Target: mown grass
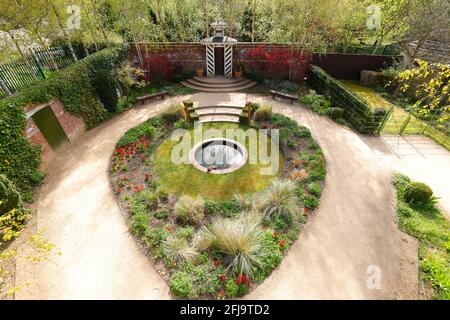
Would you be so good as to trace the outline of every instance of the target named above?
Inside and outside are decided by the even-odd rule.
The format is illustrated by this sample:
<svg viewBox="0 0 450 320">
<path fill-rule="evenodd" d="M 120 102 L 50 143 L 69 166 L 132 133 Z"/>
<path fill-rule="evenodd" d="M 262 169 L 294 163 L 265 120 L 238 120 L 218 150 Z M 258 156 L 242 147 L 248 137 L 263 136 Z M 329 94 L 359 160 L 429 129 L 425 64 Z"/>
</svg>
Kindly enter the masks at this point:
<svg viewBox="0 0 450 320">
<path fill-rule="evenodd" d="M 386 124 L 382 132 L 389 134 L 394 134 L 398 133 L 402 125 L 408 117 L 409 115 L 406 111 L 394 105 L 390 102 L 382 97 L 381 95 L 371 88 L 361 85 L 358 81 L 342 80 L 341 82 L 348 88 L 368 103 L 371 108 L 383 108 L 388 110 L 394 107 L 393 113 Z M 404 133 L 409 134 L 421 134 L 425 127 L 424 123 L 414 117 L 412 117 Z"/>
<path fill-rule="evenodd" d="M 450 300 L 450 224 L 437 207 L 434 202 L 428 204 L 416 205 L 412 205 L 405 202 L 403 198 L 403 192 L 409 178 L 399 174 L 395 174 L 394 179 L 394 185 L 396 186 L 398 199 L 397 211 L 399 222 L 399 226 L 401 230 L 413 236 L 419 240 L 419 250 L 418 254 L 419 258 L 420 277 L 422 281 L 429 283 L 432 288 L 433 294 L 433 299 L 446 300 Z"/>
<path fill-rule="evenodd" d="M 238 170 L 232 173 L 223 175 L 213 175 L 201 172 L 189 164 L 176 165 L 171 159 L 172 150 L 178 143 L 178 141 L 171 141 L 169 138 L 160 145 L 156 151 L 154 156 L 153 163 L 154 172 L 158 179 L 161 189 L 168 193 L 172 193 L 178 195 L 188 195 L 194 197 L 201 197 L 214 200 L 224 200 L 229 199 L 236 193 L 248 193 L 262 190 L 267 187 L 278 174 L 272 175 L 261 175 L 260 169 L 267 167 L 261 164 L 250 164 L 248 163 Z M 217 134 L 210 138 L 225 137 L 225 130 L 230 129 L 240 129 L 247 130 L 248 127 L 232 123 L 210 123 L 202 125 L 204 130 L 211 129 L 219 130 Z M 280 173 L 284 165 L 284 160 L 281 152 L 279 160 L 280 167 L 278 171 Z M 193 129 L 190 130 L 192 140 L 194 136 Z M 247 140 L 246 147 L 249 147 Z"/>
</svg>

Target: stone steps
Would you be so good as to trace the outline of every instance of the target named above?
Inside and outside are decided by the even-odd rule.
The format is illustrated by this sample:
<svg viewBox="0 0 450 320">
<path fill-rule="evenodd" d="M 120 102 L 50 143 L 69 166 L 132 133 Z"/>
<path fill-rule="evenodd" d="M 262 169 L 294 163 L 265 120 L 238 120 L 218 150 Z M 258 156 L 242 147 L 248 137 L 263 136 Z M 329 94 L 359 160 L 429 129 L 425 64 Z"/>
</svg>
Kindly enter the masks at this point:
<svg viewBox="0 0 450 320">
<path fill-rule="evenodd" d="M 228 115 L 216 114 L 212 114 L 210 115 L 206 115 L 200 116 L 200 122 L 204 123 L 213 122 L 228 122 L 239 123 L 239 116 Z"/>
<path fill-rule="evenodd" d="M 199 116 L 206 115 L 210 115 L 214 114 L 221 115 L 230 115 L 234 116 L 235 115 L 239 116 L 242 112 L 242 108 L 237 108 L 217 107 L 206 107 L 202 108 L 197 108 L 196 111 Z"/>
<path fill-rule="evenodd" d="M 252 82 L 252 80 L 243 78 L 239 79 L 235 79 L 231 80 L 224 77 L 222 81 L 212 80 L 216 78 L 201 78 L 195 77 L 192 79 L 185 80 L 191 84 L 199 86 L 207 86 L 213 88 L 227 88 L 236 87 L 248 84 L 248 83 Z M 210 80 L 207 79 L 212 79 Z"/>
<path fill-rule="evenodd" d="M 195 77 L 181 82 L 181 84 L 192 89 L 204 92 L 215 92 L 220 93 L 233 92 L 246 89 L 251 87 L 257 84 L 257 83 L 251 80 L 243 78 L 238 79 L 232 78 L 228 78 L 221 76 L 217 77 Z"/>
</svg>

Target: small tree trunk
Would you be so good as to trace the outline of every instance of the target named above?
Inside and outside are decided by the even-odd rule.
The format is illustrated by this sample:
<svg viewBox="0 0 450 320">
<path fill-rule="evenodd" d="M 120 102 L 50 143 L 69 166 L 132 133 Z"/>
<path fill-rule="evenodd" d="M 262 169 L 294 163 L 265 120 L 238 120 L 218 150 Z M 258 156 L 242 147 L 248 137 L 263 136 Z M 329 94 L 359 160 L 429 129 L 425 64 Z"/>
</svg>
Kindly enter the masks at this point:
<svg viewBox="0 0 450 320">
<path fill-rule="evenodd" d="M 10 37 L 14 44 L 20 55 L 23 59 L 29 70 L 31 75 L 34 80 L 38 80 L 38 79 L 32 67 L 22 49 L 17 41 L 10 31 L 6 31 L 6 32 Z"/>
<path fill-rule="evenodd" d="M 74 60 L 74 61 L 78 61 L 78 59 L 75 53 L 75 51 L 71 42 L 71 39 L 69 34 L 65 29 L 61 20 L 61 16 L 59 14 L 55 5 L 52 5 L 52 8 L 57 19 L 58 23 L 59 26 L 66 40 L 66 42 L 69 48 L 69 50 Z"/>
</svg>

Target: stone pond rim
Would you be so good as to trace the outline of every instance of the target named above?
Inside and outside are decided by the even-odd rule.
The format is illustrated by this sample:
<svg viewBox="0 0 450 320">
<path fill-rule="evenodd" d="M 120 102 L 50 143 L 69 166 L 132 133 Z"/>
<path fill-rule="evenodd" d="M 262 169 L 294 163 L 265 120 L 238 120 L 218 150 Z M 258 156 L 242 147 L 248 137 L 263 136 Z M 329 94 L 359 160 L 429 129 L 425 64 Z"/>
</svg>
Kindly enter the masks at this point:
<svg viewBox="0 0 450 320">
<path fill-rule="evenodd" d="M 214 174 L 227 174 L 236 171 L 246 164 L 248 157 L 248 153 L 245 147 L 241 144 L 233 140 L 222 138 L 214 138 L 205 140 L 195 145 L 191 150 L 189 157 L 190 163 L 197 169 L 205 173 Z"/>
</svg>

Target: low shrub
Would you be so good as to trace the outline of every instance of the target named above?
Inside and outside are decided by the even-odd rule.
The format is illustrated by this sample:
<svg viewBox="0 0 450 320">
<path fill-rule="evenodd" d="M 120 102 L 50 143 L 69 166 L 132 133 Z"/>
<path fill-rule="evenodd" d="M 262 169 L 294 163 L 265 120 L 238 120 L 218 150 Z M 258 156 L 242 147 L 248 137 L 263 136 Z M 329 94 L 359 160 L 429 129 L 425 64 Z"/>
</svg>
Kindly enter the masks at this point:
<svg viewBox="0 0 450 320">
<path fill-rule="evenodd" d="M 334 120 L 338 120 L 343 118 L 344 114 L 344 110 L 340 108 L 331 108 L 330 113 L 330 118 Z"/>
<path fill-rule="evenodd" d="M 410 196 L 408 189 L 410 185 L 415 184 L 406 176 L 399 174 L 394 174 L 393 183 L 396 187 L 397 191 L 397 211 L 400 229 L 405 232 L 418 239 L 419 243 L 419 250 L 418 250 L 420 270 L 420 279 L 429 284 L 432 289 L 433 299 L 446 300 L 450 300 L 450 231 L 450 227 L 447 219 L 440 211 L 434 202 L 430 202 L 427 206 L 417 206 L 415 202 L 408 203 L 404 202 L 404 195 Z M 424 195 L 420 195 L 422 201 L 428 198 L 432 192 L 428 188 L 419 185 L 418 190 L 425 190 Z"/>
<path fill-rule="evenodd" d="M 142 204 L 147 208 L 149 209 L 154 208 L 158 205 L 159 201 L 159 197 L 158 193 L 148 190 L 144 190 L 135 194 L 133 197 L 132 202 L 136 204 L 137 203 Z"/>
<path fill-rule="evenodd" d="M 411 181 L 412 180 L 408 177 L 400 173 L 395 173 L 393 177 L 393 183 L 396 188 L 403 194 L 404 189 L 408 186 Z"/>
<path fill-rule="evenodd" d="M 221 287 L 221 283 L 219 279 L 221 269 L 216 267 L 210 263 L 205 265 L 200 265 L 193 268 L 190 273 L 194 279 L 193 279 L 195 290 L 198 295 L 204 295 L 208 294 L 213 295 L 219 291 Z"/>
<path fill-rule="evenodd" d="M 319 183 L 313 182 L 308 185 L 308 189 L 310 193 L 317 197 L 320 197 L 321 195 L 321 185 Z"/>
<path fill-rule="evenodd" d="M 173 275 L 170 279 L 169 285 L 173 293 L 177 296 L 183 298 L 189 298 L 187 299 L 195 298 L 196 294 L 194 291 L 194 286 L 192 278 L 188 272 L 180 271 L 173 274 Z"/>
<path fill-rule="evenodd" d="M 194 227 L 190 226 L 186 227 L 177 228 L 174 235 L 180 238 L 188 239 L 192 238 L 195 232 L 195 231 Z"/>
<path fill-rule="evenodd" d="M 162 242 L 162 249 L 165 255 L 169 260 L 177 263 L 181 263 L 185 262 L 192 261 L 198 256 L 198 252 L 191 246 L 185 237 L 181 237 L 174 235 L 176 236 L 170 236 Z"/>
<path fill-rule="evenodd" d="M 117 146 L 118 147 L 122 147 L 126 145 L 130 145 L 132 143 L 136 141 L 142 136 L 151 139 L 155 138 L 156 134 L 156 128 L 153 126 L 148 122 L 147 122 L 142 123 L 142 124 L 127 131 L 125 135 L 118 141 Z"/>
<path fill-rule="evenodd" d="M 0 173 L 0 216 L 4 215 L 14 209 L 21 208 L 21 198 L 20 194 L 9 179 L 4 175 Z"/>
<path fill-rule="evenodd" d="M 237 270 L 240 274 L 252 275 L 255 267 L 260 263 L 257 256 L 260 249 L 260 243 L 259 239 L 261 234 L 259 214 L 244 213 L 234 219 L 226 219 L 220 218 L 214 221 L 210 227 L 203 227 L 203 237 L 205 242 L 209 240 L 209 246 L 227 256 L 228 269 Z"/>
<path fill-rule="evenodd" d="M 330 112 L 331 107 L 331 103 L 325 96 L 318 94 L 314 90 L 310 90 L 309 94 L 304 96 L 299 97 L 299 102 L 308 106 L 312 109 L 311 110 L 320 115 L 325 115 Z"/>
<path fill-rule="evenodd" d="M 233 200 L 218 202 L 210 200 L 205 200 L 205 214 L 226 217 L 231 217 L 236 216 L 240 211 L 241 213 L 242 208 L 238 200 L 236 199 L 231 199 Z"/>
<path fill-rule="evenodd" d="M 159 209 L 153 213 L 153 216 L 157 219 L 161 220 L 167 218 L 170 214 L 171 213 L 170 210 L 166 209 Z"/>
<path fill-rule="evenodd" d="M 419 204 L 424 204 L 428 203 L 431 199 L 433 195 L 433 192 L 431 188 L 427 185 L 423 183 L 419 182 L 412 182 L 404 189 L 403 196 L 406 202 L 411 203 Z"/>
<path fill-rule="evenodd" d="M 175 207 L 175 212 L 177 217 L 181 222 L 185 223 L 189 223 L 198 224 L 202 222 L 204 218 L 204 203 L 203 199 L 195 199 L 188 196 L 182 196 L 178 201 Z"/>
<path fill-rule="evenodd" d="M 259 254 L 259 259 L 261 262 L 256 271 L 254 277 L 255 281 L 261 282 L 270 275 L 273 270 L 280 264 L 282 259 L 282 255 L 279 248 L 278 241 L 273 232 L 266 231 L 262 234 L 260 239 L 261 247 Z"/>
<path fill-rule="evenodd" d="M 293 182 L 286 180 L 274 180 L 271 185 L 262 193 L 261 198 L 262 205 L 262 210 L 267 217 L 272 217 L 281 216 L 290 225 L 293 219 L 293 214 L 297 213 L 297 205 L 295 191 L 296 186 Z"/>
<path fill-rule="evenodd" d="M 150 216 L 145 212 L 141 211 L 136 213 L 131 217 L 130 222 L 130 229 L 135 235 L 142 236 L 146 234 L 146 233 L 149 229 L 150 220 Z"/>
<path fill-rule="evenodd" d="M 320 200 L 316 197 L 312 195 L 310 196 L 308 196 L 303 199 L 303 203 L 305 207 L 311 210 L 313 210 L 319 206 L 320 204 Z"/>
<path fill-rule="evenodd" d="M 154 228 L 149 228 L 147 229 L 143 238 L 144 242 L 149 246 L 153 248 L 159 248 L 163 241 L 169 237 L 169 234 L 166 228 L 162 227 L 156 227 Z"/>
<path fill-rule="evenodd" d="M 225 285 L 225 296 L 231 299 L 236 298 L 240 296 L 239 290 L 240 290 L 239 286 L 237 285 L 234 279 L 228 279 Z"/>
<path fill-rule="evenodd" d="M 263 105 L 256 111 L 255 116 L 255 120 L 258 121 L 267 121 L 271 119 L 272 113 L 272 106 L 268 105 Z"/>
<path fill-rule="evenodd" d="M 170 105 L 167 110 L 164 111 L 162 115 L 163 120 L 164 120 L 169 123 L 173 123 L 181 119 L 182 118 L 184 113 L 182 104 L 177 103 L 173 103 L 175 104 Z"/>
</svg>

